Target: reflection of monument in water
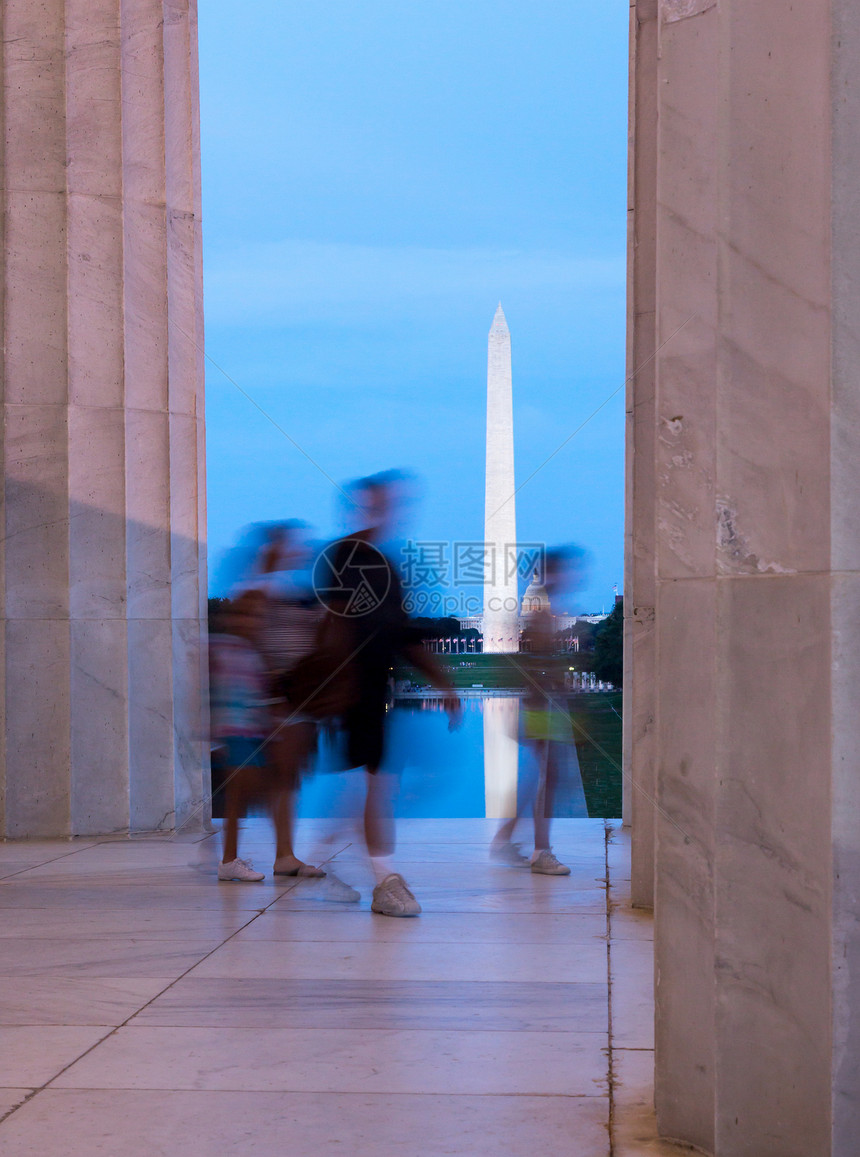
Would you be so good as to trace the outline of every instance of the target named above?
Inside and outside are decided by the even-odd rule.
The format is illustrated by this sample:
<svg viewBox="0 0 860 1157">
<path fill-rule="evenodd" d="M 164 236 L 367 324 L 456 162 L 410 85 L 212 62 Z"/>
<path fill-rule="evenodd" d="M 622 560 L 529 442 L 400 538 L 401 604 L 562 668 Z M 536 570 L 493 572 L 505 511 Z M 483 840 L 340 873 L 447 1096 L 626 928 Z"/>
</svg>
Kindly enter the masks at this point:
<svg viewBox="0 0 860 1157">
<path fill-rule="evenodd" d="M 487 818 L 511 818 L 517 815 L 517 804 L 519 769 L 519 699 L 515 696 L 489 696 L 483 702 L 484 767 L 485 811 Z"/>
</svg>

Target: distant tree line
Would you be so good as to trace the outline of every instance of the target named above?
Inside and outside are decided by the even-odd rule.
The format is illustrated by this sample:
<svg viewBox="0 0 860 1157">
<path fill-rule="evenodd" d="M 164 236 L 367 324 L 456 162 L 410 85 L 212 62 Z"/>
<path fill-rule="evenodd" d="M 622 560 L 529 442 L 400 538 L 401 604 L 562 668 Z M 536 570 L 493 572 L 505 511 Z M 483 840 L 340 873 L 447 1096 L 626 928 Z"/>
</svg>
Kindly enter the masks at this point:
<svg viewBox="0 0 860 1157">
<path fill-rule="evenodd" d="M 594 637 L 594 647 L 592 663 L 592 669 L 598 679 L 618 687 L 623 686 L 623 599 L 619 598 L 609 616 L 598 625 Z"/>
<path fill-rule="evenodd" d="M 623 683 L 623 600 L 619 599 L 610 615 L 600 623 L 579 622 L 557 634 L 559 649 L 564 651 L 572 637 L 580 640 L 576 666 L 583 671 L 593 671 L 598 679 L 621 687 Z M 450 638 L 479 639 L 479 632 L 473 628 L 461 629 L 458 619 L 451 617 L 419 617 L 411 620 L 427 639 Z M 216 631 L 218 617 L 230 607 L 230 599 L 214 597 L 208 600 L 209 631 Z"/>
</svg>

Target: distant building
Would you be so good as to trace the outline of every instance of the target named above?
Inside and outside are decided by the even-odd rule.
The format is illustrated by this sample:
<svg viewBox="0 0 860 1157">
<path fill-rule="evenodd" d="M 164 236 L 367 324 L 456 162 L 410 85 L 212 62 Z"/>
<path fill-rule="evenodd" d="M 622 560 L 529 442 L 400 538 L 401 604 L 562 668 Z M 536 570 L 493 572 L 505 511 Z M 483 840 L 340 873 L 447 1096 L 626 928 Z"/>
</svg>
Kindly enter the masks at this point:
<svg viewBox="0 0 860 1157">
<path fill-rule="evenodd" d="M 538 571 L 535 569 L 533 576 L 522 597 L 518 619 L 518 628 L 520 636 L 528 624 L 529 616 L 535 612 L 550 610 L 549 598 L 545 587 L 539 578 Z M 608 617 L 605 613 L 583 615 L 553 614 L 553 618 L 556 634 L 574 627 L 579 622 L 596 624 Z M 483 614 L 458 619 L 461 630 L 474 629 L 483 635 Z"/>
</svg>

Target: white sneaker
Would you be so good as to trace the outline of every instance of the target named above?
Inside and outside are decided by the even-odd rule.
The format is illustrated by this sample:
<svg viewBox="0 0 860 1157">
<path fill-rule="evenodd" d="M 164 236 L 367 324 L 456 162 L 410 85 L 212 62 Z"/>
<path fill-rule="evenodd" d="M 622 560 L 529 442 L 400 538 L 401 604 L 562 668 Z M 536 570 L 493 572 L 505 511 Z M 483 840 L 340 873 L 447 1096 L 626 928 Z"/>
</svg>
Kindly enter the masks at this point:
<svg viewBox="0 0 860 1157">
<path fill-rule="evenodd" d="M 421 907 L 399 873 L 391 873 L 379 884 L 374 888 L 371 911 L 388 916 L 399 917 L 415 916 L 421 913 Z"/>
<path fill-rule="evenodd" d="M 493 841 L 490 846 L 490 858 L 495 861 L 517 867 L 525 867 L 529 865 L 529 858 L 520 851 L 521 845 L 506 840 L 504 841 Z"/>
<path fill-rule="evenodd" d="M 531 859 L 531 871 L 535 873 L 561 876 L 570 874 L 570 868 L 559 861 L 550 849 L 543 849 L 534 853 Z"/>
<path fill-rule="evenodd" d="M 252 861 L 237 858 L 229 863 L 221 862 L 218 867 L 218 881 L 260 882 L 265 879 L 265 874 L 254 870 Z"/>
<path fill-rule="evenodd" d="M 330 871 L 326 880 L 319 887 L 319 894 L 322 899 L 340 903 L 358 903 L 361 898 L 359 891 L 349 885 Z"/>
</svg>

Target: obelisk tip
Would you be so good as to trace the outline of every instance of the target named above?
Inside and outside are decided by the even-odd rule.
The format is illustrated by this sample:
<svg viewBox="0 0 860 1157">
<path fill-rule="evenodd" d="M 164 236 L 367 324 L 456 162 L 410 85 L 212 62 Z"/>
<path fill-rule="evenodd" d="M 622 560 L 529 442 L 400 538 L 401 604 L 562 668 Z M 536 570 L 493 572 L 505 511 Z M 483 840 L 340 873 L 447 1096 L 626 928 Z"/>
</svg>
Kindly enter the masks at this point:
<svg viewBox="0 0 860 1157">
<path fill-rule="evenodd" d="M 509 332 L 504 312 L 502 308 L 501 302 L 499 302 L 497 309 L 495 313 L 491 327 L 491 332 Z"/>
</svg>

